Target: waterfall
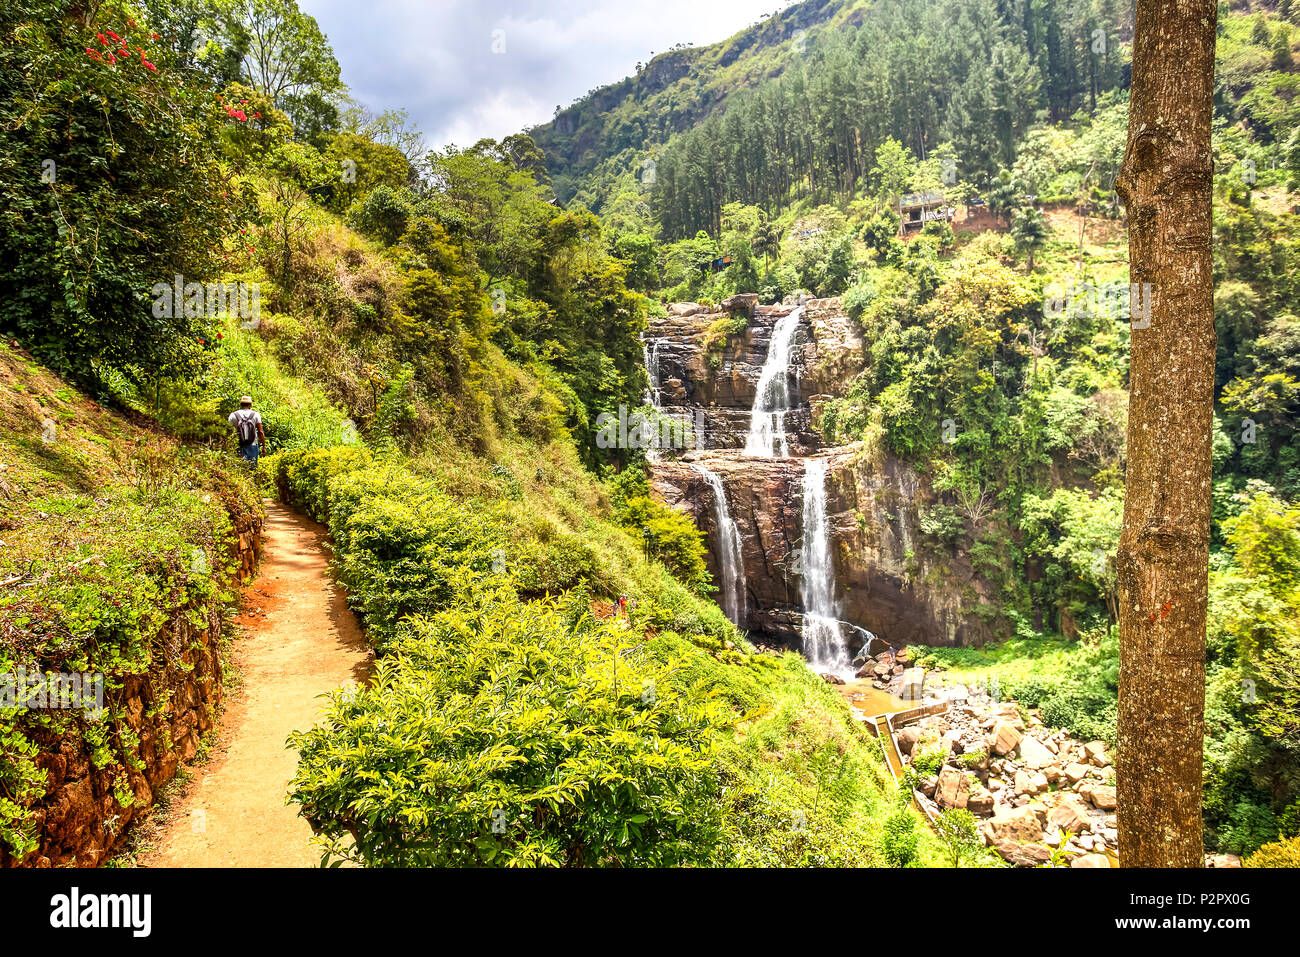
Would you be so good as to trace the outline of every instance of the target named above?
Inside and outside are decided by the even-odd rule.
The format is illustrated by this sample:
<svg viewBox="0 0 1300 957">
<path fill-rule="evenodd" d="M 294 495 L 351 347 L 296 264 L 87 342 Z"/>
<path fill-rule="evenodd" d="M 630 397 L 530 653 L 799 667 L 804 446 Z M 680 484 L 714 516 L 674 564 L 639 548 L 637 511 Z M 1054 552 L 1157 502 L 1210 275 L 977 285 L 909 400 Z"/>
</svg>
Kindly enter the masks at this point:
<svg viewBox="0 0 1300 957">
<path fill-rule="evenodd" d="M 718 557 L 721 574 L 722 607 L 730 620 L 737 625 L 742 625 L 745 614 L 745 582 L 742 549 L 738 526 L 730 514 L 724 488 L 719 476 L 702 465 L 696 464 L 692 467 L 701 475 L 711 488 L 714 500 L 715 523 L 718 531 Z"/>
<path fill-rule="evenodd" d="M 643 362 L 648 375 L 649 388 L 646 397 L 647 403 L 657 410 L 660 405 L 659 370 L 659 339 L 655 338 L 651 340 L 643 340 Z"/>
<path fill-rule="evenodd" d="M 784 422 L 786 413 L 790 410 L 791 398 L 789 384 L 793 343 L 805 307 L 800 305 L 776 323 L 758 382 L 744 454 L 764 457 L 785 456 L 789 454 Z"/>
<path fill-rule="evenodd" d="M 802 592 L 803 614 L 802 634 L 804 655 L 813 669 L 849 677 L 854 672 L 842 637 L 834 594 L 835 584 L 826 501 L 826 479 L 827 465 L 825 459 L 807 459 L 802 485 L 803 499 Z"/>
</svg>

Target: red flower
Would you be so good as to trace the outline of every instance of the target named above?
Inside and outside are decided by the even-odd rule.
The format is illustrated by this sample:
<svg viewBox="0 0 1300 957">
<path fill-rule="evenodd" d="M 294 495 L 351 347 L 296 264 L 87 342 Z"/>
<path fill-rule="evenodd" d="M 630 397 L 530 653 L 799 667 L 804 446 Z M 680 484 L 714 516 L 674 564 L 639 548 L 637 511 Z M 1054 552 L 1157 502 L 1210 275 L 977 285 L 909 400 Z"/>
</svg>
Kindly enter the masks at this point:
<svg viewBox="0 0 1300 957">
<path fill-rule="evenodd" d="M 109 63 L 116 64 L 116 59 L 112 53 L 107 53 L 106 57 Z"/>
<path fill-rule="evenodd" d="M 256 112 L 255 114 L 254 112 L 254 118 L 260 119 L 262 117 L 261 116 L 260 112 Z"/>
<path fill-rule="evenodd" d="M 106 31 L 108 37 L 112 38 L 116 42 L 121 42 L 121 38 L 116 34 L 111 31 Z"/>
<path fill-rule="evenodd" d="M 106 45 L 107 41 L 103 33 L 97 33 L 97 37 L 101 44 Z"/>
<path fill-rule="evenodd" d="M 153 40 L 159 40 L 160 38 L 158 33 L 155 32 L 151 34 Z"/>
<path fill-rule="evenodd" d="M 143 65 L 150 70 L 157 73 L 157 69 L 155 65 L 147 61 L 142 60 Z"/>
</svg>

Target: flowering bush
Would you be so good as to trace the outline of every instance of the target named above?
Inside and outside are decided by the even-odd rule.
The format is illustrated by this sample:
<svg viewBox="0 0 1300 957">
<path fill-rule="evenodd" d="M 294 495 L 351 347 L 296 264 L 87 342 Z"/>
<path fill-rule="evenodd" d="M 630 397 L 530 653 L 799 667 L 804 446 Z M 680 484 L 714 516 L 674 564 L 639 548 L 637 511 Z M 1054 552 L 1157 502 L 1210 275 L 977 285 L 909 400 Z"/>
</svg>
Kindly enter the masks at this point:
<svg viewBox="0 0 1300 957">
<path fill-rule="evenodd" d="M 68 0 L 13 0 L 0 23 L 0 122 L 6 130 L 0 149 L 0 330 L 21 340 L 49 366 L 86 382 L 97 379 L 96 368 L 113 367 L 137 378 L 162 369 L 185 369 L 212 335 L 201 327 L 205 320 L 180 314 L 163 319 L 151 315 L 151 287 L 179 273 L 198 281 L 216 273 L 222 235 L 236 226 L 242 205 L 207 144 L 215 138 L 218 121 L 211 95 L 151 50 L 152 35 L 129 21 L 124 5 L 107 2 L 88 15 Z"/>
</svg>

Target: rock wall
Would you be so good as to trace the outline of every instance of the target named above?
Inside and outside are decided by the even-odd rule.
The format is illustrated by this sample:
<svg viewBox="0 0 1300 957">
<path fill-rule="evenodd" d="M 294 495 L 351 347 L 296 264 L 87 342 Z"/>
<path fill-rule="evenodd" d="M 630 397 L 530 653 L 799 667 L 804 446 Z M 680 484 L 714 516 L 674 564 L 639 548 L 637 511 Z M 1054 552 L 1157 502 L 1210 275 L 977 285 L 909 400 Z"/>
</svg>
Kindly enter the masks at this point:
<svg viewBox="0 0 1300 957">
<path fill-rule="evenodd" d="M 895 645 L 967 646 L 981 643 L 992 636 L 983 620 L 969 612 L 970 601 L 981 602 L 985 588 L 964 557 L 944 553 L 940 559 L 920 547 L 920 512 L 933 497 L 924 482 L 909 467 L 890 456 L 877 466 L 856 445 L 834 449 L 828 456 L 827 503 L 840 618 Z M 652 489 L 661 501 L 690 515 L 714 546 L 719 541 L 711 490 L 694 466 L 702 465 L 720 477 L 739 533 L 745 574 L 747 619 L 744 624 L 753 635 L 780 644 L 799 647 L 801 587 L 797 558 L 802 541 L 802 486 L 804 462 L 793 458 L 760 459 L 705 452 L 650 464 Z M 848 630 L 845 641 L 855 650 L 866 637 Z M 720 575 L 714 547 L 706 559 L 716 581 Z"/>
<path fill-rule="evenodd" d="M 34 806 L 39 848 L 18 860 L 0 846 L 0 867 L 96 866 L 104 861 L 121 840 L 129 823 L 152 804 L 155 791 L 173 778 L 180 764 L 196 755 L 201 736 L 212 727 L 223 695 L 222 665 L 219 647 L 222 625 L 222 606 L 212 600 L 198 609 L 204 619 L 201 628 L 191 624 L 189 608 L 175 615 L 155 638 L 155 647 L 166 650 L 150 673 L 128 677 L 120 692 L 105 691 L 125 712 L 125 724 L 140 741 L 134 752 L 141 768 L 94 767 L 87 743 L 74 731 L 35 737 L 41 751 L 36 764 L 47 773 L 47 794 Z M 234 516 L 238 537 L 231 545 L 231 556 L 238 561 L 237 577 L 241 583 L 252 575 L 260 554 L 261 516 L 246 514 Z M 122 779 L 132 798 L 130 805 L 121 804 L 115 793 Z"/>
</svg>

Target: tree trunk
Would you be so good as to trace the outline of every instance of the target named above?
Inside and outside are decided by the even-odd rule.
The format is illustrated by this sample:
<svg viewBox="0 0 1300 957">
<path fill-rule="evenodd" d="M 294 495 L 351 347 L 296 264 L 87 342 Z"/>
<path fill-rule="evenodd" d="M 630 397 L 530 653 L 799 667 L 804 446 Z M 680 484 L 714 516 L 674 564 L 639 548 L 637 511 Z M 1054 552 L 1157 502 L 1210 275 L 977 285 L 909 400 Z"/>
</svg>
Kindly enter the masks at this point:
<svg viewBox="0 0 1300 957">
<path fill-rule="evenodd" d="M 1134 41 L 1130 118 L 1126 153 L 1116 187 L 1129 212 L 1131 282 L 1150 285 L 1149 318 L 1135 318 L 1132 338 L 1125 508 L 1117 558 L 1120 650 L 1118 786 L 1119 861 L 1124 867 L 1203 867 L 1202 804 L 1206 613 L 1211 480 L 1211 432 L 1216 339 L 1211 268 L 1211 121 L 1217 8 L 1214 0 L 1138 0 Z"/>
</svg>

